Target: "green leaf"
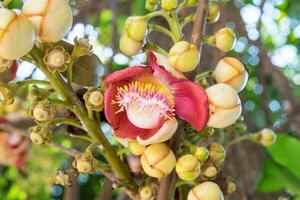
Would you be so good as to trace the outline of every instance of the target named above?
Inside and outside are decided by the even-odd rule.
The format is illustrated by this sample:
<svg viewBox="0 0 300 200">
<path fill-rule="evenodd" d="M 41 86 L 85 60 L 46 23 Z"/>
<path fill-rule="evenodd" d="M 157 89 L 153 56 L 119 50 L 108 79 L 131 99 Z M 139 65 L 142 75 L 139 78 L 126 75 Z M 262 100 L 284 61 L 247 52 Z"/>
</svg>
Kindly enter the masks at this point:
<svg viewBox="0 0 300 200">
<path fill-rule="evenodd" d="M 277 163 L 283 166 L 300 179 L 300 172 L 299 168 L 300 164 L 300 141 L 293 137 L 285 134 L 286 135 L 278 135 L 277 139 L 275 144 L 271 146 L 267 149 L 273 160 Z"/>
<path fill-rule="evenodd" d="M 257 189 L 262 192 L 275 192 L 277 191 L 286 189 L 291 193 L 298 196 L 300 195 L 300 180 L 285 168 L 283 167 L 271 160 L 267 160 L 264 164 L 263 171 L 263 175 L 261 179 L 257 185 Z"/>
</svg>

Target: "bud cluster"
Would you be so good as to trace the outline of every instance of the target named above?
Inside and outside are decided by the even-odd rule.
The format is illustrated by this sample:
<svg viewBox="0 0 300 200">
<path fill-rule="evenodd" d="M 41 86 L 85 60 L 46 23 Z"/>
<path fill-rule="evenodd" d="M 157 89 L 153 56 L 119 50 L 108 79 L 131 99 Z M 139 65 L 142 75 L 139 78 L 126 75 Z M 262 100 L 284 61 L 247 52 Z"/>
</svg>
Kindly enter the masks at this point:
<svg viewBox="0 0 300 200">
<path fill-rule="evenodd" d="M 47 126 L 34 126 L 29 129 L 29 136 L 33 144 L 40 145 L 44 144 L 50 141 L 50 128 Z"/>
<path fill-rule="evenodd" d="M 95 169 L 95 164 L 96 160 L 93 157 L 91 153 L 92 152 L 86 152 L 77 154 L 75 157 L 75 159 L 72 164 L 74 168 L 78 170 L 79 173 L 92 173 Z"/>
</svg>

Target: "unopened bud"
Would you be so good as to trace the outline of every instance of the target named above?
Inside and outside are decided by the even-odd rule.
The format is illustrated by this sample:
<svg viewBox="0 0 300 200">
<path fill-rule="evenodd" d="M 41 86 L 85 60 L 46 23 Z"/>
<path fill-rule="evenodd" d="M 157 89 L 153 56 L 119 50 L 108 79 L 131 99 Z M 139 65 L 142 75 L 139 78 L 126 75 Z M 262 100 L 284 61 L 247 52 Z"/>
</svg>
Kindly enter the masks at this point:
<svg viewBox="0 0 300 200">
<path fill-rule="evenodd" d="M 163 143 L 156 143 L 158 144 L 153 144 L 147 147 L 144 151 L 141 157 L 141 161 L 142 167 L 145 173 L 149 176 L 161 179 L 162 178 L 170 174 L 174 168 L 176 163 L 176 159 L 170 147 Z"/>
<path fill-rule="evenodd" d="M 9 69 L 13 66 L 15 61 L 4 59 L 0 58 L 0 73 L 2 73 Z"/>
<path fill-rule="evenodd" d="M 259 133 L 260 133 L 260 138 L 259 140 L 260 144 L 261 144 L 266 147 L 273 145 L 276 141 L 276 136 L 275 132 L 271 129 L 267 128 L 262 129 Z"/>
<path fill-rule="evenodd" d="M 86 107 L 87 107 L 93 110 L 97 111 L 101 111 L 103 108 L 103 104 L 104 98 L 102 93 L 100 89 L 92 87 L 90 88 L 89 88 L 87 92 L 84 94 L 83 99 L 84 97 Z"/>
<path fill-rule="evenodd" d="M 229 28 L 222 28 L 216 33 L 212 36 L 207 39 L 209 40 L 207 40 L 210 45 L 214 46 L 220 50 L 224 52 L 227 52 L 233 49 L 236 41 L 236 36 L 233 30 Z"/>
<path fill-rule="evenodd" d="M 186 5 L 189 6 L 195 6 L 197 4 L 198 0 L 187 0 Z"/>
<path fill-rule="evenodd" d="M 190 181 L 194 180 L 200 175 L 201 171 L 201 167 L 200 163 L 195 156 L 191 155 L 190 153 L 179 158 L 176 164 L 176 172 L 179 178 L 186 181 Z"/>
<path fill-rule="evenodd" d="M 178 0 L 161 0 L 161 5 L 162 9 L 167 10 L 165 11 L 170 11 L 176 8 L 177 8 L 178 4 Z"/>
<path fill-rule="evenodd" d="M 89 39 L 85 38 L 80 38 L 79 41 L 76 37 L 74 41 L 75 43 L 74 48 L 72 54 L 72 58 L 78 58 L 84 56 L 88 56 L 92 55 L 91 50 L 92 50 L 92 46 L 89 42 Z"/>
<path fill-rule="evenodd" d="M 0 8 L 0 17 L 1 21 L 0 36 L 1 41 L 0 42 L 0 57 L 4 59 L 14 60 L 23 56 L 30 52 L 33 47 L 35 39 L 35 34 L 34 25 L 27 18 L 22 15 L 19 15 L 15 12 L 5 8 Z"/>
<path fill-rule="evenodd" d="M 144 152 L 145 148 L 146 147 L 141 145 L 135 141 L 129 141 L 128 144 L 128 148 L 131 153 L 137 156 L 143 155 L 141 154 Z"/>
<path fill-rule="evenodd" d="M 220 16 L 220 11 L 218 5 L 215 3 L 210 2 L 209 4 L 208 17 L 207 15 L 208 20 L 210 23 L 214 23 L 217 22 Z"/>
<path fill-rule="evenodd" d="M 213 182 L 207 181 L 202 183 L 201 183 L 190 190 L 187 200 L 224 200 L 224 197 L 222 192 L 217 184 Z"/>
<path fill-rule="evenodd" d="M 236 90 L 234 88 L 227 84 L 220 83 L 215 85 L 214 85 L 206 89 L 206 92 L 210 100 L 209 103 L 209 109 L 210 115 L 209 120 L 207 125 L 214 128 L 224 128 L 229 126 L 235 123 L 238 118 L 240 117 L 242 109 L 241 102 Z"/>
<path fill-rule="evenodd" d="M 119 47 L 122 53 L 123 53 L 128 56 L 133 56 L 139 53 L 141 50 L 143 46 L 143 41 L 137 41 L 130 38 L 126 32 L 123 32 L 120 39 Z"/>
<path fill-rule="evenodd" d="M 51 122 L 54 119 L 55 115 L 55 111 L 54 109 L 48 100 L 42 100 L 44 101 L 37 102 L 34 106 L 30 111 L 30 115 L 34 118 L 37 123 Z"/>
<path fill-rule="evenodd" d="M 216 177 L 217 173 L 218 175 L 218 170 L 215 166 L 211 165 L 213 166 L 207 166 L 202 169 L 202 174 L 205 178 L 209 178 L 210 179 Z"/>
<path fill-rule="evenodd" d="M 158 0 L 146 0 L 145 5 L 145 7 L 147 10 L 152 12 L 153 11 L 157 8 Z"/>
<path fill-rule="evenodd" d="M 34 126 L 29 129 L 30 138 L 33 144 L 40 145 L 44 144 L 50 141 L 50 132 L 48 127 Z"/>
<path fill-rule="evenodd" d="M 180 72 L 188 72 L 192 71 L 196 68 L 199 63 L 200 56 L 198 48 L 194 45 L 188 42 L 184 41 L 181 41 L 174 44 L 169 53 L 169 61 L 172 66 L 173 67 Z"/>
<path fill-rule="evenodd" d="M 235 183 L 233 182 L 228 182 L 227 189 L 227 193 L 230 194 L 234 193 L 237 189 L 237 187 Z"/>
<path fill-rule="evenodd" d="M 65 51 L 65 50 L 62 46 L 58 46 L 50 49 L 47 49 L 44 59 L 44 62 L 47 66 L 49 71 L 54 72 L 58 71 L 60 72 L 64 72 L 67 68 L 67 64 L 71 61 L 71 57 L 69 53 Z"/>
<path fill-rule="evenodd" d="M 14 100 L 14 99 L 13 95 L 11 91 L 4 83 L 0 83 L 0 102 L 2 102 L 7 105 L 13 104 Z"/>
<path fill-rule="evenodd" d="M 239 92 L 244 89 L 248 80 L 248 73 L 243 63 L 236 58 L 232 57 L 223 57 L 218 63 L 214 71 L 214 76 L 216 80 L 217 83 L 225 83 L 233 87 Z"/>
<path fill-rule="evenodd" d="M 139 190 L 139 195 L 141 199 L 142 200 L 153 200 L 155 199 L 155 195 L 156 195 L 151 186 L 143 186 L 145 187 L 141 187 Z"/>
<path fill-rule="evenodd" d="M 43 42 L 57 42 L 64 38 L 64 37 L 70 30 L 72 26 L 73 19 L 72 10 L 69 4 L 69 1 L 63 0 L 46 1 L 44 0 L 25 0 L 22 11 L 23 15 L 30 19 L 35 26 L 36 31 L 38 36 L 38 39 Z"/>
<path fill-rule="evenodd" d="M 95 160 L 89 151 L 84 153 L 76 154 L 75 159 L 72 164 L 74 168 L 75 168 L 81 173 L 90 173 L 94 171 L 95 167 Z"/>
<path fill-rule="evenodd" d="M 209 156 L 210 154 L 209 158 L 214 164 L 219 165 L 224 161 L 226 156 L 226 152 L 224 148 L 221 144 L 217 143 L 213 143 L 210 147 L 209 150 Z"/>
<path fill-rule="evenodd" d="M 209 152 L 207 148 L 202 146 L 198 146 L 200 147 L 196 147 L 195 150 L 194 155 L 199 161 L 203 162 L 207 160 L 209 156 Z"/>
</svg>

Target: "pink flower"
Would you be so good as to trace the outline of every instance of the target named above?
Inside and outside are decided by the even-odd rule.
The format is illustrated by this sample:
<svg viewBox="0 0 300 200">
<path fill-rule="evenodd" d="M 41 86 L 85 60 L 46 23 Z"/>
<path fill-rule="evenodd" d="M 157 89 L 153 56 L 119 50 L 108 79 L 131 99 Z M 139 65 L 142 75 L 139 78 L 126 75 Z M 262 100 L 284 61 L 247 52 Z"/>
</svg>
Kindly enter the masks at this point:
<svg viewBox="0 0 300 200">
<path fill-rule="evenodd" d="M 186 79 L 183 75 L 171 68 L 162 55 L 148 51 L 149 62 L 147 66 L 134 66 L 112 73 L 103 81 L 109 86 L 104 96 L 105 112 L 106 117 L 114 132 L 117 138 L 129 140 L 136 140 L 142 145 L 148 145 L 153 143 L 164 142 L 171 138 L 177 129 L 178 125 L 175 115 L 190 123 L 198 131 L 202 130 L 206 125 L 209 116 L 208 99 L 204 89 L 200 86 Z M 163 64 L 164 66 L 158 64 Z"/>
</svg>

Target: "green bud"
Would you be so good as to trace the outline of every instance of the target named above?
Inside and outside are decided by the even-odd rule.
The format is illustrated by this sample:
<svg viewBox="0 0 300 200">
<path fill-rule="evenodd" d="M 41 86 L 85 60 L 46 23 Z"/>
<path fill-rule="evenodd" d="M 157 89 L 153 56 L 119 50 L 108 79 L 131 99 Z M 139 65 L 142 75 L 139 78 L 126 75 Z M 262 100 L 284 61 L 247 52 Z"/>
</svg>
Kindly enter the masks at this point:
<svg viewBox="0 0 300 200">
<path fill-rule="evenodd" d="M 217 165 L 219 165 L 224 161 L 226 156 L 226 152 L 224 148 L 221 144 L 217 143 L 214 143 L 210 146 L 209 151 L 209 155 L 210 155 L 209 157 L 212 162 Z"/>
<path fill-rule="evenodd" d="M 195 6 L 198 2 L 198 0 L 187 0 L 186 5 L 189 6 Z"/>
<path fill-rule="evenodd" d="M 103 108 L 103 102 L 104 98 L 101 90 L 93 87 L 90 87 L 87 92 L 84 94 L 83 99 L 84 97 L 86 107 L 87 107 L 93 110 L 97 111 L 101 111 Z"/>
<path fill-rule="evenodd" d="M 176 172 L 179 178 L 186 181 L 191 181 L 195 179 L 200 175 L 201 171 L 201 167 L 200 163 L 197 159 L 196 157 L 191 154 L 187 154 L 179 158 L 176 164 Z"/>
<path fill-rule="evenodd" d="M 44 144 L 50 141 L 50 132 L 49 127 L 45 126 L 45 127 L 38 126 L 34 126 L 29 129 L 29 132 L 30 138 L 33 144 L 40 145 Z"/>
<path fill-rule="evenodd" d="M 161 5 L 162 9 L 167 10 L 165 11 L 170 11 L 176 8 L 177 8 L 178 4 L 178 0 L 161 0 Z"/>
<path fill-rule="evenodd" d="M 151 12 L 157 9 L 158 0 L 146 0 L 145 4 L 145 8 L 149 11 Z"/>
<path fill-rule="evenodd" d="M 200 161 L 203 162 L 207 160 L 209 156 L 209 152 L 207 148 L 202 146 L 198 146 L 200 147 L 196 147 L 194 152 L 194 156 Z"/>
<path fill-rule="evenodd" d="M 0 83 L 0 102 L 2 102 L 7 105 L 13 104 L 14 100 L 14 99 L 13 95 L 11 91 L 4 83 Z"/>
<path fill-rule="evenodd" d="M 214 23 L 217 22 L 220 16 L 220 11 L 218 5 L 215 3 L 211 3 L 213 2 L 209 3 L 209 7 L 208 14 L 207 18 L 210 23 Z"/>
<path fill-rule="evenodd" d="M 89 42 L 89 39 L 85 38 L 80 38 L 79 41 L 76 37 L 74 41 L 75 44 L 73 49 L 72 56 L 74 58 L 78 58 L 84 56 L 88 56 L 92 55 L 91 49 L 92 51 L 92 46 Z"/>
</svg>

